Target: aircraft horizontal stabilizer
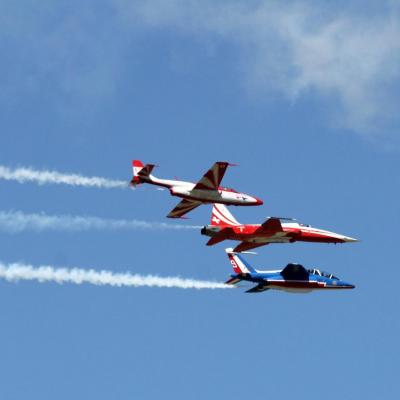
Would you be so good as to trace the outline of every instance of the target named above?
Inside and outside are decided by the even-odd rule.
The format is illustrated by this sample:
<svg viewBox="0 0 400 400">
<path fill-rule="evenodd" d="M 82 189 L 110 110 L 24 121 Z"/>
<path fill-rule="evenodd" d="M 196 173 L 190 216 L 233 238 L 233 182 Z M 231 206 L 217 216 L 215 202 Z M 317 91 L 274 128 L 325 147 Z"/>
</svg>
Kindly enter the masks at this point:
<svg viewBox="0 0 400 400">
<path fill-rule="evenodd" d="M 146 177 L 150 175 L 155 166 L 154 164 L 146 164 L 144 167 L 137 172 L 137 175 L 142 177 Z"/>
<path fill-rule="evenodd" d="M 225 284 L 230 285 L 234 285 L 240 282 L 242 279 L 235 277 L 233 277 L 229 279 L 225 282 Z"/>
</svg>

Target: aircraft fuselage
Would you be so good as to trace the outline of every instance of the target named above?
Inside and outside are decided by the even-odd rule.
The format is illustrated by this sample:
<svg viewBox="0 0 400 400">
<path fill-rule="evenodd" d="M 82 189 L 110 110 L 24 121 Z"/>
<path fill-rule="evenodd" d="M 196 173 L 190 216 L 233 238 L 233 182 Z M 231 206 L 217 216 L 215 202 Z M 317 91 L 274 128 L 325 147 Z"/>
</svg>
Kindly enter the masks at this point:
<svg viewBox="0 0 400 400">
<path fill-rule="evenodd" d="M 195 184 L 190 182 L 171 180 L 161 179 L 151 176 L 148 178 L 142 178 L 143 181 L 153 185 L 164 187 L 170 190 L 171 195 L 185 199 L 196 201 L 203 203 L 219 203 L 229 205 L 251 206 L 258 205 L 262 205 L 263 201 L 256 197 L 244 193 L 240 193 L 232 189 L 220 187 L 216 190 L 211 190 L 195 189 Z"/>
<path fill-rule="evenodd" d="M 261 271 L 256 273 L 240 274 L 232 274 L 230 278 L 234 279 L 243 280 L 255 283 L 264 287 L 264 290 L 272 289 L 298 293 L 306 293 L 314 290 L 337 289 L 352 289 L 356 286 L 336 278 L 331 278 L 315 274 L 309 273 L 308 277 L 301 279 L 286 279 L 281 275 L 281 271 L 267 271 L 263 272 Z"/>
<path fill-rule="evenodd" d="M 244 193 L 240 193 L 230 189 L 218 188 L 218 190 L 211 190 L 193 189 L 194 185 L 193 184 L 189 186 L 171 186 L 170 191 L 171 195 L 204 203 L 219 203 L 229 205 L 236 205 L 247 206 L 260 205 L 264 202 L 257 198 Z"/>
<path fill-rule="evenodd" d="M 296 223 L 284 223 L 282 226 L 282 231 L 276 231 L 263 228 L 260 224 L 249 224 L 224 227 L 211 225 L 203 227 L 201 234 L 212 237 L 221 232 L 223 230 L 227 228 L 226 239 L 244 241 L 254 243 L 286 243 L 299 241 L 308 242 L 335 243 L 353 242 L 357 240 L 352 238 L 332 232 Z"/>
</svg>

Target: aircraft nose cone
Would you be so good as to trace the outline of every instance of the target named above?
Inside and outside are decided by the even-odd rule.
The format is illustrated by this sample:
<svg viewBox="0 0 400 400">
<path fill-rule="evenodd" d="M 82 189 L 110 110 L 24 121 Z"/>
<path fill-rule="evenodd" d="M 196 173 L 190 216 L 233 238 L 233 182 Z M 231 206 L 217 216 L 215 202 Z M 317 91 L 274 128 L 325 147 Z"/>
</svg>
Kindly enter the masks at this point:
<svg viewBox="0 0 400 400">
<path fill-rule="evenodd" d="M 263 205 L 263 201 L 260 199 L 256 197 L 255 200 L 256 198 L 256 205 Z"/>
<path fill-rule="evenodd" d="M 358 239 L 353 238 L 349 237 L 346 237 L 345 235 L 344 240 L 346 242 L 358 242 Z"/>
<path fill-rule="evenodd" d="M 341 286 L 346 289 L 354 289 L 355 287 L 356 286 L 350 283 L 344 282 L 343 281 Z"/>
</svg>

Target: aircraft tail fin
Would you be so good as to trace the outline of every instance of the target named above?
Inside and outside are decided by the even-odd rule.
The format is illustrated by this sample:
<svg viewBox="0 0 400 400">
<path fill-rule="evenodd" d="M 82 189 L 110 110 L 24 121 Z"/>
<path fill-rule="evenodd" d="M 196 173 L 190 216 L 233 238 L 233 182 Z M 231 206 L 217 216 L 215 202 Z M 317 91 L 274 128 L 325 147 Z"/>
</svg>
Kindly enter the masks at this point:
<svg viewBox="0 0 400 400">
<path fill-rule="evenodd" d="M 133 173 L 133 177 L 131 181 L 131 185 L 134 186 L 151 180 L 151 175 L 150 175 L 152 171 L 155 166 L 154 164 L 148 164 L 144 165 L 141 160 L 134 160 L 132 161 Z"/>
<path fill-rule="evenodd" d="M 212 226 L 236 226 L 241 224 L 233 217 L 233 215 L 228 211 L 227 207 L 222 204 L 215 203 L 212 208 L 211 223 Z"/>
<path fill-rule="evenodd" d="M 238 274 L 245 274 L 254 273 L 258 271 L 254 268 L 248 263 L 238 254 L 234 252 L 232 248 L 228 248 L 224 251 L 226 251 L 227 255 L 235 273 Z"/>
</svg>

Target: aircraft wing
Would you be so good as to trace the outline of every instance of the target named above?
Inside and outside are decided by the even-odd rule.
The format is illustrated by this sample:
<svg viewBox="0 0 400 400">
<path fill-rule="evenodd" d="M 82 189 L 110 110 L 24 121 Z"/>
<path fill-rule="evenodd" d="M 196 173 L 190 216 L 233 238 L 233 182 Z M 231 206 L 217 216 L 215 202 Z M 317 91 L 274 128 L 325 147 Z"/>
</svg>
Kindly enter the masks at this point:
<svg viewBox="0 0 400 400">
<path fill-rule="evenodd" d="M 206 245 L 209 246 L 211 246 L 227 239 L 230 234 L 233 233 L 233 229 L 231 228 L 225 228 L 219 232 L 208 241 Z"/>
<path fill-rule="evenodd" d="M 261 283 L 256 286 L 246 291 L 246 293 L 257 293 L 262 292 L 268 290 L 269 290 L 268 286 L 262 283 Z"/>
<path fill-rule="evenodd" d="M 273 217 L 272 217 L 268 219 L 260 226 L 264 229 L 270 230 L 278 232 L 282 232 L 283 230 L 280 219 Z"/>
<path fill-rule="evenodd" d="M 197 183 L 193 189 L 194 190 L 217 190 L 220 185 L 229 163 L 225 162 L 216 162 L 204 175 Z"/>
<path fill-rule="evenodd" d="M 169 218 L 180 218 L 184 215 L 202 204 L 203 203 L 195 201 L 184 199 L 179 203 L 178 203 L 176 207 L 166 216 Z"/>
<path fill-rule="evenodd" d="M 266 245 L 268 245 L 268 243 L 255 243 L 243 241 L 239 245 L 234 248 L 234 252 L 241 252 L 245 251 L 259 247 Z"/>
</svg>

